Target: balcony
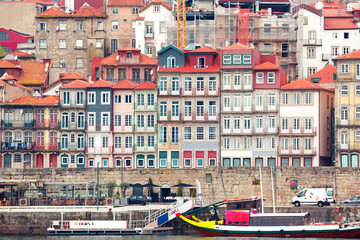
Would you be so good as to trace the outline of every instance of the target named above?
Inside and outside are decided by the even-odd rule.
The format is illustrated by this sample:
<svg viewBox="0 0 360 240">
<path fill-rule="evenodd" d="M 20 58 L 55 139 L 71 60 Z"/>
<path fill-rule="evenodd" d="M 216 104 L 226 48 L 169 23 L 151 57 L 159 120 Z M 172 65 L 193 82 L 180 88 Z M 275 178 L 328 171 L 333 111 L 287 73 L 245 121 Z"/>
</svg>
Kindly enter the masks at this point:
<svg viewBox="0 0 360 240">
<path fill-rule="evenodd" d="M 151 126 L 150 126 L 146 124 L 145 124 L 141 126 L 134 124 L 135 133 L 136 132 L 155 132 L 157 128 L 157 124 L 155 124 Z"/>
<path fill-rule="evenodd" d="M 143 104 L 145 105 L 140 105 L 136 103 L 135 104 L 135 110 L 139 111 L 143 110 L 152 111 L 150 110 L 157 111 L 157 103 L 154 103 L 154 105 L 149 105 L 145 103 Z"/>
<path fill-rule="evenodd" d="M 47 121 L 35 121 L 35 127 L 38 128 L 52 128 L 57 129 L 59 126 L 59 122 L 57 120 L 53 121 L 45 120 Z"/>
<path fill-rule="evenodd" d="M 157 147 L 155 143 L 155 146 L 148 146 L 146 145 L 141 147 L 136 145 L 135 143 L 134 147 L 134 151 L 137 152 L 152 152 L 156 151 Z"/>
<path fill-rule="evenodd" d="M 127 146 L 129 147 L 122 146 L 117 148 L 113 147 L 113 154 L 118 154 L 127 153 L 131 153 L 129 154 L 133 153 L 133 146 Z"/>
<path fill-rule="evenodd" d="M 322 39 L 304 39 L 303 41 L 303 45 L 306 46 L 321 46 L 322 44 Z"/>
<path fill-rule="evenodd" d="M 146 33 L 145 31 L 144 37 L 147 38 L 154 38 L 154 32 Z"/>
<path fill-rule="evenodd" d="M 2 126 L 6 128 L 8 127 L 17 128 L 29 128 L 34 127 L 34 120 L 30 120 L 26 121 L 22 120 L 18 120 L 14 121 L 2 121 Z"/>
<path fill-rule="evenodd" d="M 181 88 L 181 95 L 184 96 L 219 96 L 220 94 L 220 88 L 203 88 L 199 89 L 193 88 L 189 89 Z"/>
<path fill-rule="evenodd" d="M 2 150 L 11 150 L 18 151 L 25 150 L 23 151 L 33 150 L 34 148 L 34 143 L 18 142 L 10 142 L 12 143 L 6 142 L 2 142 L 1 145 L 0 144 Z"/>
<path fill-rule="evenodd" d="M 281 155 L 312 155 L 316 155 L 316 147 L 312 147 L 308 149 L 304 148 L 306 147 L 301 147 L 298 149 L 293 149 L 290 145 L 288 149 L 281 149 L 280 145 L 279 147 L 278 145 L 278 154 Z"/>
<path fill-rule="evenodd" d="M 282 129 L 279 125 L 278 129 L 278 133 L 281 135 L 288 135 L 286 134 L 297 135 L 299 134 L 304 135 L 316 135 L 317 133 L 317 127 L 309 128 L 311 129 L 306 129 L 303 127 L 302 127 L 299 129 L 290 128 L 286 129 Z"/>
<path fill-rule="evenodd" d="M 96 147 L 92 148 L 87 147 L 87 153 L 90 154 L 112 154 L 112 148 L 110 145 L 109 147 L 95 146 Z"/>
<path fill-rule="evenodd" d="M 49 150 L 56 150 L 60 149 L 60 142 L 58 145 L 54 144 L 55 145 L 50 144 L 49 146 Z"/>
<path fill-rule="evenodd" d="M 179 89 L 171 89 L 171 92 L 170 92 L 172 96 L 179 96 L 181 92 L 181 88 L 177 88 Z"/>
<path fill-rule="evenodd" d="M 128 126 L 123 125 L 119 126 L 114 126 L 114 127 L 113 131 L 115 132 L 130 133 L 134 131 L 134 126 L 132 125 Z"/>
<path fill-rule="evenodd" d="M 68 148 L 69 151 L 83 151 L 85 150 L 84 146 L 79 148 L 78 149 L 78 144 L 77 142 L 75 143 L 69 143 Z"/>
<path fill-rule="evenodd" d="M 343 150 L 348 150 L 349 148 L 349 144 L 347 143 L 343 144 L 345 143 L 341 143 L 340 145 L 340 149 Z"/>
<path fill-rule="evenodd" d="M 52 126 L 54 129 L 57 124 L 62 131 L 64 129 L 69 130 L 85 130 L 85 121 L 79 122 L 78 121 L 74 122 L 62 122 L 60 121 L 59 123 L 51 122 Z M 46 126 L 44 122 L 43 124 L 40 124 L 44 127 Z M 80 122 L 80 126 L 79 124 Z"/>
<path fill-rule="evenodd" d="M 220 117 L 220 114 L 218 113 L 214 114 L 210 114 L 206 112 L 207 113 L 201 114 L 192 113 L 189 115 L 185 116 L 185 114 L 184 113 L 180 113 L 180 117 L 181 121 L 219 121 Z"/>
</svg>

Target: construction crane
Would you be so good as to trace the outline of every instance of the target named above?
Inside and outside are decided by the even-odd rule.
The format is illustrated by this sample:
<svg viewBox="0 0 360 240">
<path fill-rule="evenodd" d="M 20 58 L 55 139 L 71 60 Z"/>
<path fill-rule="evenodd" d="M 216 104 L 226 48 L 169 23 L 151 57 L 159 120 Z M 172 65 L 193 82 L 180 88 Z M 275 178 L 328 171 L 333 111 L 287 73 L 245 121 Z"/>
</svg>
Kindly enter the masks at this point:
<svg viewBox="0 0 360 240">
<path fill-rule="evenodd" d="M 177 0 L 177 47 L 181 49 L 184 49 L 186 46 L 186 29 L 185 31 L 186 20 L 185 7 L 186 9 L 185 0 Z"/>
</svg>

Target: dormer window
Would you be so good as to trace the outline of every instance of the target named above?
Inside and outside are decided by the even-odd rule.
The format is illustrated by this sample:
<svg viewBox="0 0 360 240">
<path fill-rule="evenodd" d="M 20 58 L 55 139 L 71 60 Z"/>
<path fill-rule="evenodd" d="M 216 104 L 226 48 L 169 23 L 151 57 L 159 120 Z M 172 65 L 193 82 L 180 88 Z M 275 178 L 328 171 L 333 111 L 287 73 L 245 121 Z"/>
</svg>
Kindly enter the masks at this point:
<svg viewBox="0 0 360 240">
<path fill-rule="evenodd" d="M 241 55 L 233 55 L 233 64 L 238 64 L 236 65 L 241 64 Z"/>
<path fill-rule="evenodd" d="M 132 58 L 132 53 L 133 52 L 129 51 L 127 53 L 127 58 Z"/>
<path fill-rule="evenodd" d="M 154 12 L 160 12 L 160 6 L 158 5 L 154 5 Z"/>
<path fill-rule="evenodd" d="M 275 83 L 275 73 L 273 72 L 269 72 L 267 73 L 268 83 Z"/>
<path fill-rule="evenodd" d="M 198 60 L 198 68 L 205 68 L 205 58 L 201 57 L 199 57 Z"/>
<path fill-rule="evenodd" d="M 223 55 L 223 64 L 231 64 L 231 55 Z"/>
<path fill-rule="evenodd" d="M 171 57 L 170 55 L 167 59 L 167 68 L 175 68 L 176 66 L 176 59 L 175 57 L 171 55 Z"/>
<path fill-rule="evenodd" d="M 251 64 L 252 62 L 251 55 L 244 55 L 243 58 L 243 64 Z"/>
</svg>

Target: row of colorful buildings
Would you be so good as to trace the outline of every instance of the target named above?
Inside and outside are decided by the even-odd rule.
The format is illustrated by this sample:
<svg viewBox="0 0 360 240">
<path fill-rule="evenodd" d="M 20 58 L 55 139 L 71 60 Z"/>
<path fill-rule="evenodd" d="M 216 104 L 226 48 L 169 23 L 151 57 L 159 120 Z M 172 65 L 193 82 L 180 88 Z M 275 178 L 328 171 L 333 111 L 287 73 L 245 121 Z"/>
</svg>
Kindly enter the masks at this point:
<svg viewBox="0 0 360 240">
<path fill-rule="evenodd" d="M 193 50 L 181 50 L 171 45 L 158 52 L 157 68 L 148 70 L 149 78 L 136 81 L 132 78 L 132 64 L 144 62 L 153 64 L 156 60 L 141 54 L 138 49 L 130 48 L 122 49 L 102 61 L 100 73 L 103 80 L 92 82 L 73 80 L 60 86 L 57 96 L 49 96 L 42 98 L 23 96 L 1 104 L 1 168 L 96 167 L 158 168 L 204 168 L 214 166 L 285 166 L 304 167 L 333 165 L 335 154 L 339 167 L 358 166 L 357 134 L 356 125 L 357 114 L 356 97 L 360 88 L 356 83 L 359 62 L 358 51 L 334 59 L 336 68 L 330 64 L 310 78 L 289 83 L 286 73 L 279 65 L 276 55 L 263 55 L 254 49 L 238 43 L 217 51 L 207 46 Z M 113 81 L 123 75 L 125 80 Z M 124 76 L 124 62 L 128 65 Z"/>
</svg>

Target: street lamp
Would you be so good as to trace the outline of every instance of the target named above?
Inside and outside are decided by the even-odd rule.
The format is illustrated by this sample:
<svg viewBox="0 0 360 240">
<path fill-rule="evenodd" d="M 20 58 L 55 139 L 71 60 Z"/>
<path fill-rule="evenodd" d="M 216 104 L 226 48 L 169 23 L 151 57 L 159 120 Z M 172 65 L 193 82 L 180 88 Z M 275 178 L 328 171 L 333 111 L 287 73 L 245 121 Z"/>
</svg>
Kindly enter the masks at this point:
<svg viewBox="0 0 360 240">
<path fill-rule="evenodd" d="M 26 165 L 26 163 L 29 161 L 25 159 L 24 160 L 23 168 L 23 172 L 22 179 L 24 180 L 25 171 Z"/>
<path fill-rule="evenodd" d="M 122 159 L 120 160 L 121 166 L 121 198 L 125 197 L 122 195 L 124 195 L 123 190 L 123 173 L 124 163 L 124 159 Z"/>
<path fill-rule="evenodd" d="M 98 212 L 99 202 L 99 168 L 100 162 L 97 162 L 97 210 Z"/>
</svg>

